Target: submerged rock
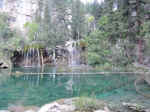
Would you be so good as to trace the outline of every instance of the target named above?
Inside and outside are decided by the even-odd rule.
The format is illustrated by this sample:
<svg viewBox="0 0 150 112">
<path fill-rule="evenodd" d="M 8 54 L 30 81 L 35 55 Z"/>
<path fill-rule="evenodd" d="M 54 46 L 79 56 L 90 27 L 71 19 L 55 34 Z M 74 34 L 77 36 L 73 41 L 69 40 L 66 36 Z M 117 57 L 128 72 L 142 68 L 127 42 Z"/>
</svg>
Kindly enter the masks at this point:
<svg viewBox="0 0 150 112">
<path fill-rule="evenodd" d="M 34 106 L 29 106 L 25 107 L 27 106 L 17 105 L 13 105 L 9 107 L 8 106 L 8 110 L 11 112 L 36 112 L 40 109 L 38 107 Z"/>
<path fill-rule="evenodd" d="M 19 77 L 23 75 L 24 75 L 24 73 L 19 71 L 15 71 L 17 72 L 12 73 L 12 76 Z"/>
<path fill-rule="evenodd" d="M 0 112 L 9 112 L 11 111 L 5 110 L 0 110 Z"/>
</svg>

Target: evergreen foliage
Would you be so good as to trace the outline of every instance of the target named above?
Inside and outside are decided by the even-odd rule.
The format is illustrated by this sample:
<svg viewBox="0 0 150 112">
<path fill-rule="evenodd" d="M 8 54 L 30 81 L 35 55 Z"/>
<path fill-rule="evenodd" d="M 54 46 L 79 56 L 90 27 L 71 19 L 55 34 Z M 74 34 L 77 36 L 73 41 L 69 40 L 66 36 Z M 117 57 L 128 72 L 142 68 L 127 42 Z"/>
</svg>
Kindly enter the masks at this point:
<svg viewBox="0 0 150 112">
<path fill-rule="evenodd" d="M 27 37 L 30 38 L 28 42 L 37 41 L 43 42 L 46 47 L 54 48 L 58 45 L 64 45 L 66 41 L 71 39 L 79 42 L 81 40 L 86 43 L 88 54 L 88 61 L 90 65 L 102 65 L 107 64 L 114 65 L 118 64 L 119 66 L 133 63 L 138 61 L 144 59 L 139 52 L 146 53 L 150 47 L 148 43 L 150 39 L 149 40 L 150 34 L 150 13 L 149 8 L 150 4 L 149 0 L 106 0 L 100 4 L 97 0 L 92 3 L 83 4 L 80 0 L 39 0 L 39 7 L 37 11 L 36 15 L 33 21 L 29 22 L 24 25 L 27 30 Z M 9 17 L 5 15 L 0 15 L 0 37 L 1 43 L 8 42 L 7 46 L 11 45 L 16 46 L 20 46 L 21 41 L 20 37 L 16 31 L 12 31 L 9 26 Z M 136 50 L 141 48 L 141 46 L 146 46 L 146 49 Z"/>
<path fill-rule="evenodd" d="M 21 39 L 17 30 L 13 29 L 10 28 L 9 23 L 9 15 L 8 15 L 4 13 L 0 13 L 0 50 L 4 49 L 8 49 L 12 48 L 16 49 L 16 48 L 20 47 L 20 45 Z"/>
</svg>

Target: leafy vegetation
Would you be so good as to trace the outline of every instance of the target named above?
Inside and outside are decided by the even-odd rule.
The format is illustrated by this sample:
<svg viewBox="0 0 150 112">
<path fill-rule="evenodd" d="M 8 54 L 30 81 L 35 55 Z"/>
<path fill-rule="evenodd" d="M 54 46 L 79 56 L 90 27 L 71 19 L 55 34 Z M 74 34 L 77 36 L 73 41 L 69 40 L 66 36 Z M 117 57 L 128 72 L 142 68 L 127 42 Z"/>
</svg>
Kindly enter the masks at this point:
<svg viewBox="0 0 150 112">
<path fill-rule="evenodd" d="M 39 28 L 39 26 L 36 22 L 32 21 L 34 22 L 28 22 L 25 24 L 24 25 L 24 26 L 27 30 L 27 35 L 29 39 L 29 41 L 33 41 L 36 40 L 36 34 Z"/>
<path fill-rule="evenodd" d="M 106 106 L 104 101 L 100 101 L 95 99 L 95 98 L 80 97 L 75 101 L 75 105 L 78 111 L 81 112 L 86 111 L 84 112 L 89 112 L 100 109 L 104 109 L 105 105 Z"/>
<path fill-rule="evenodd" d="M 144 62 L 144 58 L 146 55 L 144 57 L 144 52 L 145 54 L 149 48 L 150 47 L 146 46 L 145 42 L 149 40 L 149 31 L 148 31 L 150 26 L 148 21 L 149 15 L 145 10 L 145 6 L 150 4 L 147 2 L 143 0 L 128 0 L 123 2 L 122 0 L 114 1 L 115 0 L 112 0 L 108 1 L 103 1 L 105 2 L 96 6 L 99 7 L 101 13 L 100 16 L 92 15 L 96 18 L 94 21 L 96 28 L 92 31 L 90 32 L 88 36 L 85 37 L 85 41 L 86 39 L 88 43 L 88 60 L 90 65 L 105 65 L 105 63 L 109 64 L 111 66 L 120 66 L 124 67 L 134 62 L 138 62 L 142 64 Z M 95 5 L 96 2 L 92 4 Z M 147 47 L 142 47 L 140 46 L 145 46 Z"/>
<path fill-rule="evenodd" d="M 9 18 L 10 18 L 9 15 L 8 15 L 4 13 L 0 13 L 0 44 L 1 44 L 0 48 L 7 49 L 11 47 L 12 48 L 16 48 L 20 46 L 20 43 L 22 39 L 21 38 L 21 32 L 17 31 L 17 30 L 10 27 Z"/>
<path fill-rule="evenodd" d="M 150 26 L 149 17 L 150 19 L 149 11 L 148 11 L 150 4 L 147 0 L 128 0 L 124 1 L 120 0 L 106 0 L 100 4 L 97 0 L 91 3 L 84 4 L 79 0 L 63 0 L 59 1 L 53 0 L 39 0 L 39 8 L 34 18 L 31 22 L 27 22 L 24 26 L 27 32 L 25 36 L 21 38 L 22 32 L 15 30 L 10 28 L 9 20 L 9 16 L 5 14 L 0 14 L 0 37 L 1 49 L 8 48 L 16 48 L 21 47 L 25 44 L 31 43 L 35 41 L 41 42 L 47 47 L 54 48 L 58 45 L 64 45 L 67 40 L 74 40 L 78 42 L 81 42 L 81 46 L 87 49 L 86 54 L 81 55 L 86 56 L 88 64 L 94 66 L 120 66 L 124 67 L 136 62 L 143 64 L 145 59 L 149 57 Z M 27 36 L 28 40 L 27 42 L 26 39 L 22 40 L 22 38 L 26 38 Z"/>
</svg>

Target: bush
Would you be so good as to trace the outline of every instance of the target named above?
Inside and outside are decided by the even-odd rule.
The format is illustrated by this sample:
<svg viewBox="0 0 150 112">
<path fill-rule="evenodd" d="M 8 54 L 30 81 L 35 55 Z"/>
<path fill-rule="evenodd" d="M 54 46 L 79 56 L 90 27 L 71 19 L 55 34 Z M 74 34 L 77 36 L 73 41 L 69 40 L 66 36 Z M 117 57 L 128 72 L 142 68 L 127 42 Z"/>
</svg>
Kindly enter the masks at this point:
<svg viewBox="0 0 150 112">
<path fill-rule="evenodd" d="M 22 40 L 21 36 L 21 32 L 20 32 L 15 29 L 11 29 L 9 25 L 10 25 L 9 20 L 10 17 L 6 14 L 4 13 L 0 13 L 0 53 L 1 51 L 0 56 L 1 58 L 6 57 L 8 60 L 7 55 L 9 58 L 10 54 L 10 50 L 11 51 L 13 50 L 21 47 L 21 40 Z"/>
<path fill-rule="evenodd" d="M 100 109 L 104 109 L 105 105 L 106 106 L 105 102 L 98 100 L 97 100 L 94 98 L 80 97 L 75 101 L 75 105 L 77 109 L 77 110 L 82 111 L 87 111 L 91 112 L 91 111 Z"/>
<path fill-rule="evenodd" d="M 39 26 L 36 22 L 32 21 L 34 22 L 27 22 L 24 26 L 27 30 L 28 31 L 27 34 L 30 40 L 31 41 L 35 40 L 35 37 L 37 32 L 39 28 Z"/>
<path fill-rule="evenodd" d="M 88 62 L 89 64 L 94 66 L 95 65 L 104 65 L 106 63 L 110 63 L 108 57 L 111 55 L 110 44 L 107 39 L 107 35 L 106 33 L 102 31 L 97 30 L 93 32 L 89 35 L 89 36 L 85 38 L 85 40 L 88 44 Z"/>
</svg>

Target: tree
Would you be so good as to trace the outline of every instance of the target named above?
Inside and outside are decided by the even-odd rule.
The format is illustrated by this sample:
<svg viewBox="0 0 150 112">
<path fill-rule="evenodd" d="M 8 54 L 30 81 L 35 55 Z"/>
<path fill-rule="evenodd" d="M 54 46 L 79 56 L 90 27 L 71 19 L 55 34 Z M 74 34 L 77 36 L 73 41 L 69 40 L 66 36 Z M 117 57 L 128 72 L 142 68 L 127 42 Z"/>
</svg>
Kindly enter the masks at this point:
<svg viewBox="0 0 150 112">
<path fill-rule="evenodd" d="M 20 47 L 21 37 L 19 35 L 17 30 L 13 29 L 11 29 L 9 25 L 10 25 L 9 20 L 10 16 L 5 13 L 0 13 L 0 45 L 1 43 L 0 48 L 0 50 L 5 49 L 15 48 L 16 49 L 18 47 Z"/>
<path fill-rule="evenodd" d="M 68 26 L 70 23 L 69 16 L 71 15 L 70 12 L 70 4 L 69 6 L 70 1 L 68 0 L 57 1 L 53 0 L 43 0 L 43 6 L 42 5 L 43 9 L 41 8 L 38 9 L 43 11 L 40 12 L 44 12 L 43 16 L 42 17 L 42 13 L 38 15 L 40 19 L 38 19 L 40 24 L 38 39 L 44 41 L 45 44 L 50 47 L 55 47 L 60 44 L 64 44 L 66 40 L 70 37 L 70 32 L 68 28 Z M 40 18 L 41 17 L 43 18 Z"/>
<path fill-rule="evenodd" d="M 84 6 L 81 2 L 80 0 L 73 0 L 72 3 L 72 13 L 71 17 L 72 15 L 71 23 L 72 37 L 74 40 L 78 40 L 84 37 L 85 33 L 85 15 Z"/>
<path fill-rule="evenodd" d="M 143 63 L 142 48 L 143 45 L 142 45 L 144 42 L 144 40 L 141 34 L 142 34 L 142 27 L 145 20 L 145 11 L 144 9 L 146 2 L 145 0 L 129 0 L 130 8 L 131 12 L 130 10 L 130 15 L 132 19 L 131 19 L 132 21 L 130 22 L 134 25 L 130 28 L 134 29 L 136 39 L 138 40 L 139 48 L 139 52 L 138 59 L 139 63 L 143 64 L 141 63 Z"/>
</svg>

